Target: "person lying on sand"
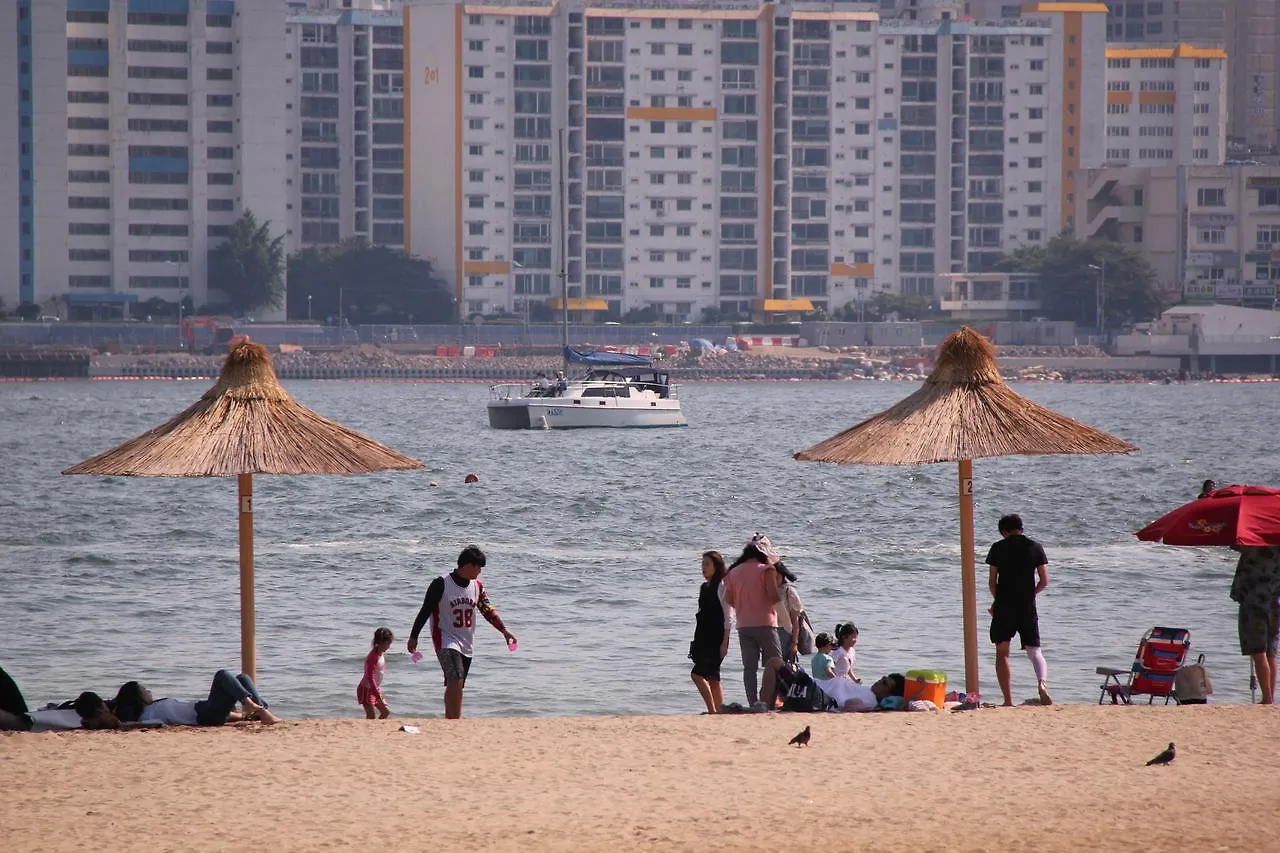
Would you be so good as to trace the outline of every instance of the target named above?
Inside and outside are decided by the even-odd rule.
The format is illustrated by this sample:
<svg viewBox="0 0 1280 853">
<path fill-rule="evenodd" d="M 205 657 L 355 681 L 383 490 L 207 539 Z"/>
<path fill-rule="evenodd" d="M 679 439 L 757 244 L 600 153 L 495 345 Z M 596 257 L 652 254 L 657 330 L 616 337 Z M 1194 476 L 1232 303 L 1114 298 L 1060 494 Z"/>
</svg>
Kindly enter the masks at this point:
<svg viewBox="0 0 1280 853">
<path fill-rule="evenodd" d="M 905 690 L 905 678 L 902 674 L 894 673 L 881 677 L 870 688 L 846 678 L 840 678 L 818 681 L 819 686 L 836 702 L 839 709 L 846 712 L 873 711 L 877 709 L 884 698 L 892 696 L 903 697 Z"/>
<path fill-rule="evenodd" d="M 168 725 L 217 726 L 252 718 L 266 724 L 273 724 L 280 721 L 268 709 L 268 705 L 257 692 L 256 686 L 248 675 L 232 676 L 227 670 L 219 670 L 214 676 L 208 698 L 200 701 L 192 701 L 167 698 L 156 700 L 149 690 L 135 681 L 124 683 L 115 698 L 115 717 L 122 722 L 158 722 Z M 244 713 L 233 710 L 238 702 Z"/>
</svg>

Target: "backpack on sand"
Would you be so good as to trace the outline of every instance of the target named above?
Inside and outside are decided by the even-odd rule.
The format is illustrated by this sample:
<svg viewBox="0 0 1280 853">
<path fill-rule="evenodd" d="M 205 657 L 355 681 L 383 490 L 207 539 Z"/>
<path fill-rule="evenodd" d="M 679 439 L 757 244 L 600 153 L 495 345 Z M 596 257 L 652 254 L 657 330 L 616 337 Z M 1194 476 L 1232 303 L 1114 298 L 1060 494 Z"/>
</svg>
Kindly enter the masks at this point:
<svg viewBox="0 0 1280 853">
<path fill-rule="evenodd" d="M 813 678 L 800 667 L 793 665 L 785 665 L 777 672 L 778 695 L 782 697 L 784 711 L 812 712 L 826 710 L 833 702 L 821 689 Z"/>
<path fill-rule="evenodd" d="M 1206 704 L 1208 696 L 1214 692 L 1211 680 L 1204 665 L 1205 656 L 1200 654 L 1195 663 L 1182 666 L 1176 672 L 1174 680 L 1174 694 L 1178 704 Z"/>
</svg>

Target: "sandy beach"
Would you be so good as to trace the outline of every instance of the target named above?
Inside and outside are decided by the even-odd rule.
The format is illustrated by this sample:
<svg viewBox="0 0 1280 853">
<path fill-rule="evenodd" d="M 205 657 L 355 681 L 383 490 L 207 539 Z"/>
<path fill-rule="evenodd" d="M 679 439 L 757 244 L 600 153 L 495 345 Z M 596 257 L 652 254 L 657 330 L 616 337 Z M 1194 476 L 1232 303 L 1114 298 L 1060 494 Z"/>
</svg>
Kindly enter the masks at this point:
<svg viewBox="0 0 1280 853">
<path fill-rule="evenodd" d="M 340 720 L 161 731 L 0 735 L 0 817 L 6 851 L 43 851 L 114 848 L 155 850 L 742 851 L 885 851 L 1280 850 L 1274 817 L 1280 804 L 1280 711 L 1260 706 L 1138 707 L 1055 706 L 947 714 L 797 715 L 439 720 Z M 1143 766 L 1171 740 L 1178 744 L 1179 757 L 1171 767 Z M 812 746 L 802 750 L 785 744 L 805 723 L 813 726 Z M 402 723 L 421 725 L 421 735 L 400 732 Z"/>
</svg>

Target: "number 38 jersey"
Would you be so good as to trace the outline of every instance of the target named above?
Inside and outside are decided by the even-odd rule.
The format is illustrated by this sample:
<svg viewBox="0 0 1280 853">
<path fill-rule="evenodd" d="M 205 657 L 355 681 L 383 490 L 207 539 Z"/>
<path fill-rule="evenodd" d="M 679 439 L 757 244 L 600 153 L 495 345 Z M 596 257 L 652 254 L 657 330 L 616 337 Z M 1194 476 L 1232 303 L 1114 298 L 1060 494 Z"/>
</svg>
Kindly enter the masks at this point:
<svg viewBox="0 0 1280 853">
<path fill-rule="evenodd" d="M 444 587 L 441 599 L 432 619 L 432 635 L 434 647 L 437 651 L 444 649 L 453 649 L 468 657 L 472 656 L 475 626 L 478 616 L 477 611 L 485 597 L 483 586 L 479 580 L 471 580 L 465 586 L 457 584 L 451 573 L 442 576 Z"/>
</svg>

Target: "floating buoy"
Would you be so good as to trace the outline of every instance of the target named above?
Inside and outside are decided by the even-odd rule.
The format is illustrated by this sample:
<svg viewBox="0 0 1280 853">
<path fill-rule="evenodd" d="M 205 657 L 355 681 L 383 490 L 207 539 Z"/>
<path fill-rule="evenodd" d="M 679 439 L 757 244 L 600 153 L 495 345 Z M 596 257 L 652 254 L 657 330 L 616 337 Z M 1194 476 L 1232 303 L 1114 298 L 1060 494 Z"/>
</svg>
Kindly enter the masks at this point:
<svg viewBox="0 0 1280 853">
<path fill-rule="evenodd" d="M 468 484 L 473 483 L 479 482 L 479 477 L 473 472 L 469 473 L 465 476 L 464 483 Z"/>
</svg>

